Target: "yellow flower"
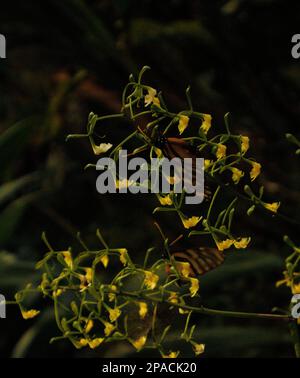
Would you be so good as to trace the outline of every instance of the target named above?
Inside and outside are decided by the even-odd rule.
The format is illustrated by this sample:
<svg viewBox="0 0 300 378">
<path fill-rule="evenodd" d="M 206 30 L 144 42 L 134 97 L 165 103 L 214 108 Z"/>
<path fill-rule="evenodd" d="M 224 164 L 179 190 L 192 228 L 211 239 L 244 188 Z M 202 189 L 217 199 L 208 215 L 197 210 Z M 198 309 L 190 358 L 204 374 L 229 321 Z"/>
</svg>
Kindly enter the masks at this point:
<svg viewBox="0 0 300 378">
<path fill-rule="evenodd" d="M 84 331 L 85 329 L 85 333 L 89 333 L 93 327 L 94 325 L 94 323 L 92 319 L 90 319 L 87 321 Z"/>
<path fill-rule="evenodd" d="M 176 262 L 176 267 L 179 273 L 184 277 L 189 277 L 189 276 L 191 273 L 191 267 L 189 263 L 187 262 Z"/>
<path fill-rule="evenodd" d="M 86 270 L 86 274 L 85 276 L 88 283 L 91 283 L 93 278 L 93 269 L 91 268 L 84 268 L 85 272 Z"/>
<path fill-rule="evenodd" d="M 73 265 L 73 261 L 72 256 L 70 252 L 71 251 L 65 251 L 63 252 L 62 253 L 62 254 L 64 258 L 64 260 L 68 267 L 69 266 L 72 270 Z"/>
<path fill-rule="evenodd" d="M 222 144 L 218 144 L 217 150 L 216 152 L 216 156 L 218 160 L 221 159 L 226 156 L 226 152 L 227 148 L 226 146 Z"/>
<path fill-rule="evenodd" d="M 159 107 L 160 107 L 160 101 L 158 97 L 154 97 L 153 101 L 153 105 L 155 105 Z"/>
<path fill-rule="evenodd" d="M 243 249 L 247 248 L 248 245 L 251 239 L 250 237 L 248 238 L 244 237 L 239 240 L 234 240 L 234 244 L 235 248 L 239 249 Z"/>
<path fill-rule="evenodd" d="M 193 217 L 189 218 L 184 218 L 182 217 L 181 219 L 183 224 L 186 229 L 188 229 L 194 227 L 198 224 L 202 217 L 191 216 Z"/>
<path fill-rule="evenodd" d="M 106 255 L 103 255 L 100 259 L 101 263 L 103 264 L 104 268 L 108 268 L 107 267 L 109 263 L 109 257 L 106 253 Z"/>
<path fill-rule="evenodd" d="M 113 293 L 109 293 L 108 295 L 109 301 L 110 302 L 114 301 L 116 297 L 117 296 Z M 117 287 L 115 285 L 111 285 L 110 288 L 111 290 L 115 292 L 117 291 Z"/>
<path fill-rule="evenodd" d="M 277 211 L 280 205 L 280 202 L 275 202 L 273 203 L 266 203 L 265 202 L 264 207 L 267 209 L 272 212 L 277 213 Z"/>
<path fill-rule="evenodd" d="M 168 205 L 172 205 L 172 203 L 173 203 L 171 198 L 169 194 L 165 196 L 158 196 L 159 201 L 161 205 L 165 206 Z"/>
<path fill-rule="evenodd" d="M 191 284 L 190 289 L 191 297 L 194 297 L 197 293 L 199 290 L 199 280 L 196 278 L 190 278 Z"/>
<path fill-rule="evenodd" d="M 112 324 L 108 322 L 104 322 L 105 327 L 104 332 L 105 336 L 107 336 L 107 337 L 112 333 L 115 328 L 116 327 Z"/>
<path fill-rule="evenodd" d="M 55 290 L 53 293 L 53 297 L 57 298 L 58 297 L 63 293 L 62 289 L 57 289 L 59 290 Z"/>
<path fill-rule="evenodd" d="M 251 164 L 252 166 L 252 170 L 251 168 L 250 175 L 251 181 L 254 181 L 260 173 L 261 171 L 261 164 L 256 162 L 252 162 Z"/>
<path fill-rule="evenodd" d="M 204 162 L 204 169 L 207 170 L 212 163 L 214 161 L 207 159 L 205 159 Z"/>
<path fill-rule="evenodd" d="M 143 302 L 139 302 L 139 316 L 142 318 L 140 319 L 144 319 L 148 312 L 148 308 L 147 303 Z"/>
<path fill-rule="evenodd" d="M 107 152 L 113 145 L 110 143 L 101 143 L 101 144 L 97 146 L 98 145 L 92 144 L 93 151 L 95 155 L 99 155 Z"/>
<path fill-rule="evenodd" d="M 161 149 L 157 147 L 153 147 L 153 149 L 158 158 L 160 159 L 164 157 L 163 153 Z"/>
<path fill-rule="evenodd" d="M 97 338 L 95 339 L 94 339 L 88 342 L 89 345 L 91 349 L 94 349 L 98 347 L 104 340 L 104 338 Z"/>
<path fill-rule="evenodd" d="M 203 353 L 204 353 L 205 348 L 205 344 L 200 344 L 194 343 L 193 346 L 193 350 L 194 348 L 195 355 L 199 355 Z"/>
<path fill-rule="evenodd" d="M 119 249 L 118 251 L 120 255 L 120 262 L 125 266 L 127 264 L 128 260 L 127 249 L 123 248 Z"/>
<path fill-rule="evenodd" d="M 144 283 L 147 288 L 153 290 L 156 286 L 159 280 L 159 276 L 149 271 L 144 271 L 145 276 Z"/>
<path fill-rule="evenodd" d="M 181 308 L 179 308 L 179 313 L 184 315 L 188 313 L 189 313 L 189 311 Z"/>
<path fill-rule="evenodd" d="M 174 304 L 177 304 L 178 302 L 178 297 L 176 292 L 171 292 L 169 297 L 168 300 L 170 302 Z"/>
<path fill-rule="evenodd" d="M 181 179 L 177 176 L 172 176 L 174 177 L 165 177 L 168 182 L 170 185 L 174 185 L 178 183 L 180 180 Z"/>
<path fill-rule="evenodd" d="M 164 358 L 177 358 L 180 352 L 179 351 L 173 352 L 175 351 L 171 351 L 169 354 L 163 355 L 161 356 Z"/>
<path fill-rule="evenodd" d="M 244 175 L 244 173 L 240 170 L 236 168 L 231 168 L 232 174 L 232 179 L 235 184 L 238 184 L 239 180 L 240 182 L 241 177 L 245 176 Z"/>
<path fill-rule="evenodd" d="M 93 272 L 92 268 L 85 268 L 83 269 L 87 272 L 86 273 L 85 275 L 80 275 L 80 282 L 81 280 L 80 287 L 81 291 L 83 291 L 88 288 L 87 287 L 91 285 L 92 280 Z"/>
<path fill-rule="evenodd" d="M 89 342 L 87 342 L 89 341 L 83 338 L 81 339 L 80 339 L 79 343 L 80 347 L 82 347 L 87 346 Z"/>
<path fill-rule="evenodd" d="M 243 153 L 247 152 L 247 151 L 249 148 L 249 137 L 247 136 L 241 136 L 241 152 Z"/>
<path fill-rule="evenodd" d="M 30 309 L 32 310 L 24 311 L 22 310 L 21 312 L 23 317 L 25 320 L 33 318 L 37 316 L 40 312 L 40 311 L 34 309 Z"/>
<path fill-rule="evenodd" d="M 211 127 L 211 121 L 212 119 L 211 115 L 207 114 L 203 114 L 203 122 L 201 126 L 201 129 L 204 133 L 206 135 Z"/>
<path fill-rule="evenodd" d="M 118 319 L 121 314 L 121 310 L 118 308 L 113 308 L 115 309 L 110 309 L 108 310 L 109 314 L 110 321 L 113 323 L 114 322 Z"/>
<path fill-rule="evenodd" d="M 146 342 L 147 338 L 146 336 L 142 336 L 140 337 L 136 340 L 132 340 L 131 342 L 132 344 L 138 351 L 142 349 Z"/>
<path fill-rule="evenodd" d="M 225 239 L 227 240 L 222 240 L 224 241 L 217 242 L 217 246 L 219 251 L 222 251 L 231 247 L 234 242 L 234 240 L 230 239 Z"/>
<path fill-rule="evenodd" d="M 187 127 L 189 122 L 189 117 L 185 115 L 181 115 L 179 116 L 179 120 L 178 129 L 180 134 L 182 134 Z"/>
<path fill-rule="evenodd" d="M 146 90 L 148 90 L 148 94 L 145 97 L 145 105 L 146 107 L 153 103 L 155 105 L 160 106 L 160 104 L 159 99 L 155 96 L 157 95 L 157 91 L 153 88 L 150 87 Z"/>
<path fill-rule="evenodd" d="M 293 284 L 292 287 L 292 293 L 295 294 L 300 294 L 300 282 L 297 284 Z"/>
<path fill-rule="evenodd" d="M 127 188 L 133 185 L 134 183 L 134 181 L 130 180 L 128 180 L 124 178 L 125 179 L 117 180 L 116 183 L 116 188 L 118 189 L 122 189 Z"/>
</svg>

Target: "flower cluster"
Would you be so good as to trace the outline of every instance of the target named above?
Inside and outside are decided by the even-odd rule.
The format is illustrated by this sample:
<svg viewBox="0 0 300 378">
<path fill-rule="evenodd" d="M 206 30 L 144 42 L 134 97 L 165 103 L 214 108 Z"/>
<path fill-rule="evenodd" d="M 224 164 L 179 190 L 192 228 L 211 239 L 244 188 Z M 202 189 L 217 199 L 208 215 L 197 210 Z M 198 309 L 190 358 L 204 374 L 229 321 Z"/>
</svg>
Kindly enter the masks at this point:
<svg viewBox="0 0 300 378">
<path fill-rule="evenodd" d="M 78 349 L 85 347 L 95 349 L 108 342 L 126 340 L 138 351 L 146 347 L 158 350 L 162 357 L 168 358 L 177 357 L 181 351 L 168 351 L 164 344 L 168 341 L 168 335 L 173 331 L 177 331 L 181 324 L 183 332 L 180 337 L 184 342 L 188 342 L 196 355 L 200 355 L 204 350 L 204 345 L 196 342 L 194 337 L 195 327 L 190 328 L 190 320 L 193 310 L 184 310 L 191 299 L 198 295 L 199 283 L 197 278 L 190 277 L 189 263 L 178 275 L 178 266 L 175 268 L 171 259 L 160 260 L 149 266 L 146 259 L 143 266 L 136 265 L 131 260 L 127 250 L 123 248 L 113 249 L 109 248 L 99 231 L 96 232 L 104 247 L 96 251 L 85 250 L 74 256 L 71 250 L 63 251 L 54 251 L 43 234 L 43 238 L 50 250 L 41 261 L 37 263 L 36 268 L 42 270 L 42 279 L 37 287 L 29 285 L 15 295 L 16 301 L 20 307 L 23 318 L 28 319 L 38 316 L 40 311 L 33 309 L 26 310 L 26 301 L 28 296 L 37 293 L 53 301 L 56 322 L 61 334 L 50 341 L 68 339 Z M 107 270 L 111 267 L 119 266 L 118 271 L 110 282 L 107 282 Z M 187 285 L 188 289 L 184 296 L 180 292 L 182 285 Z M 163 309 L 169 313 L 160 315 L 161 305 L 168 306 Z M 176 313 L 180 314 L 180 320 L 176 322 Z M 162 327 L 161 322 L 167 319 L 166 324 Z M 131 328 L 134 321 L 135 327 Z"/>
<path fill-rule="evenodd" d="M 56 322 L 61 334 L 51 340 L 69 339 L 76 348 L 90 347 L 94 349 L 108 342 L 126 340 L 138 351 L 147 348 L 157 349 L 163 358 L 177 358 L 181 351 L 168 349 L 168 338 L 171 333 L 183 329 L 178 338 L 189 343 L 195 355 L 204 353 L 204 345 L 196 340 L 196 326 L 190 324 L 196 308 L 191 305 L 199 296 L 200 282 L 189 261 L 176 261 L 171 254 L 168 239 L 164 237 L 164 250 L 153 263 L 149 265 L 149 255 L 155 248 L 147 249 L 143 266 L 133 263 L 126 248 L 110 249 L 98 231 L 103 248 L 96 251 L 89 250 L 79 237 L 85 250 L 74 256 L 71 250 L 55 252 L 43 236 L 49 251 L 37 265 L 43 272 L 39 287 L 28 286 L 16 294 L 16 301 L 19 305 L 24 319 L 29 319 L 39 315 L 39 310 L 26 309 L 26 296 L 38 292 L 53 301 Z M 182 228 L 184 241 L 196 235 L 210 240 L 221 259 L 224 251 L 233 247 L 240 250 L 248 247 L 252 237 L 238 234 L 233 229 L 233 218 L 239 201 L 245 198 L 252 203 L 246 214 L 251 215 L 257 206 L 276 215 L 280 202 L 267 203 L 263 199 L 263 186 L 257 195 L 250 185 L 259 177 L 262 168 L 260 163 L 248 156 L 251 141 L 247 135 L 234 134 L 230 131 L 228 113 L 225 117 L 225 127 L 220 134 L 210 114 L 197 112 L 193 108 L 189 90 L 186 91 L 188 109 L 172 113 L 167 107 L 161 92 L 141 81 L 148 67 L 144 67 L 136 79 L 132 75 L 122 94 L 122 108 L 120 113 L 100 117 L 93 113 L 89 115 L 86 134 L 71 135 L 67 138 L 88 138 L 95 155 L 108 153 L 117 163 L 119 150 L 125 145 L 131 157 L 145 151 L 150 160 L 154 156 L 164 160 L 165 155 L 164 140 L 175 138 L 178 143 L 195 156 L 203 157 L 205 176 L 212 185 L 206 194 L 206 201 L 198 207 L 187 209 L 184 205 L 185 193 L 176 193 L 174 189 L 169 193 L 156 193 L 159 204 L 152 213 L 168 212 L 175 214 Z M 97 144 L 95 130 L 103 120 L 125 119 L 134 126 L 134 131 L 115 145 L 109 141 Z M 287 266 L 284 281 L 294 291 L 299 289 L 298 276 Z M 120 189 L 133 185 L 130 180 L 116 177 L 115 188 Z M 166 178 L 171 185 L 175 185 L 178 178 L 174 175 Z M 232 194 L 220 199 L 225 190 L 230 192 L 233 186 Z"/>
<path fill-rule="evenodd" d="M 158 137 L 175 137 L 195 152 L 195 156 L 204 157 L 204 163 L 205 177 L 218 184 L 208 210 L 200 210 L 200 214 L 187 215 L 183 205 L 185 193 L 159 193 L 157 196 L 160 206 L 154 209 L 154 213 L 161 212 L 174 212 L 178 214 L 184 229 L 195 229 L 188 235 L 211 235 L 212 241 L 221 252 L 233 246 L 238 249 L 243 249 L 247 247 L 250 241 L 250 237 L 234 235 L 231 230 L 232 220 L 238 200 L 237 194 L 222 212 L 213 220 L 211 214 L 216 212 L 214 207 L 216 198 L 221 189 L 228 188 L 228 181 L 238 187 L 238 191 L 242 192 L 239 187 L 243 180 L 244 190 L 252 203 L 246 214 L 251 215 L 257 206 L 275 214 L 280 206 L 280 202 L 268 203 L 262 199 L 263 187 L 260 188 L 259 195 L 255 195 L 249 184 L 257 179 L 261 172 L 261 164 L 253 159 L 247 156 L 250 146 L 250 140 L 248 136 L 235 134 L 231 132 L 229 125 L 229 115 L 226 113 L 224 132 L 216 133 L 216 129 L 213 125 L 213 120 L 210 114 L 194 111 L 188 88 L 186 92 L 189 109 L 174 113 L 169 110 L 161 93 L 154 88 L 142 82 L 143 75 L 150 68 L 144 66 L 136 80 L 131 74 L 130 79 L 123 92 L 121 113 L 99 117 L 93 113 L 90 114 L 87 127 L 87 135 L 71 135 L 67 138 L 88 137 L 90 141 L 95 154 L 104 153 L 114 146 L 110 143 L 103 143 L 96 145 L 94 141 L 94 129 L 103 120 L 118 117 L 126 119 L 133 123 L 135 127 L 135 131 L 116 145 L 110 153 L 110 157 L 116 157 L 117 152 L 125 145 L 130 151 L 130 143 L 135 140 L 135 149 L 130 152 L 130 156 L 137 155 L 142 151 L 148 151 L 150 159 L 154 155 L 162 160 L 165 156 L 164 149 L 157 142 Z M 134 185 L 130 181 L 122 179 L 116 179 L 116 185 L 117 189 Z M 176 184 L 178 176 L 165 177 L 172 186 Z M 148 119 L 148 123 L 142 129 L 138 124 L 140 119 Z"/>
</svg>

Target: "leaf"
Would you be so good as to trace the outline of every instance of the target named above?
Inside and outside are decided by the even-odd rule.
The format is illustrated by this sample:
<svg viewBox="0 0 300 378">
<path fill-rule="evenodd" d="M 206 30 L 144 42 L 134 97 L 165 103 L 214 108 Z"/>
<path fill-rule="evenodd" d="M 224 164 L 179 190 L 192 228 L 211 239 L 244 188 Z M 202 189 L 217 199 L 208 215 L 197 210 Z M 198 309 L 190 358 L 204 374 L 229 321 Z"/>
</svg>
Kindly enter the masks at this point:
<svg viewBox="0 0 300 378">
<path fill-rule="evenodd" d="M 11 358 L 23 358 L 27 356 L 27 352 L 30 348 L 32 344 L 43 329 L 46 328 L 48 323 L 52 321 L 54 317 L 52 308 L 47 310 L 43 312 L 43 313 L 35 322 L 34 326 L 30 327 L 20 338 L 14 348 L 12 354 Z"/>
<path fill-rule="evenodd" d="M 0 205 L 4 203 L 4 202 L 8 200 L 20 190 L 23 189 L 34 182 L 39 178 L 39 174 L 37 172 L 27 175 L 23 176 L 19 178 L 8 182 L 0 186 Z"/>
<path fill-rule="evenodd" d="M 202 277 L 202 285 L 206 287 L 207 290 L 212 290 L 216 286 L 223 284 L 226 280 L 230 281 L 248 275 L 256 274 L 256 272 L 278 272 L 282 269 L 283 263 L 282 258 L 277 255 L 266 253 L 261 253 L 253 251 L 247 254 L 240 252 L 229 252 L 225 260 L 224 264 L 208 274 Z"/>
<path fill-rule="evenodd" d="M 11 253 L 4 251 L 0 251 L 0 286 L 2 290 L 12 288 L 14 289 L 22 287 L 28 282 L 38 277 L 38 273 L 34 269 L 34 261 L 26 261 L 17 259 L 16 256 Z"/>
<path fill-rule="evenodd" d="M 11 161 L 16 160 L 20 155 L 23 151 L 28 142 L 28 138 L 34 130 L 37 124 L 37 117 L 32 117 L 21 121 L 17 123 L 10 127 L 6 130 L 0 135 L 0 170 L 7 168 Z"/>
<path fill-rule="evenodd" d="M 4 244 L 12 237 L 18 225 L 20 220 L 28 206 L 37 198 L 40 192 L 34 192 L 36 193 L 31 193 L 23 196 L 12 202 L 8 205 L 5 208 L 0 214 L 0 244 Z"/>
</svg>

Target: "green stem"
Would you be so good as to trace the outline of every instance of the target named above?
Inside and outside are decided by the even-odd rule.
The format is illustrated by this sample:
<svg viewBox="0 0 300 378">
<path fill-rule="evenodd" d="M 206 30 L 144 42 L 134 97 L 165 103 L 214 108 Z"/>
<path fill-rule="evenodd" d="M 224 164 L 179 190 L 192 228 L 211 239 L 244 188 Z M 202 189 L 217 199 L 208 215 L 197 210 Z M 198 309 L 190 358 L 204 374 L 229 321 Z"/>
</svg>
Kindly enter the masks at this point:
<svg viewBox="0 0 300 378">
<path fill-rule="evenodd" d="M 159 303 L 166 303 L 174 307 L 176 307 L 202 314 L 212 316 L 218 316 L 235 318 L 254 319 L 276 320 L 278 321 L 291 322 L 295 320 L 288 315 L 267 314 L 263 313 L 253 313 L 241 312 L 218 310 L 212 309 L 201 306 L 202 307 L 195 307 L 187 305 L 173 303 L 164 300 L 160 298 L 155 298 L 151 297 L 151 298 L 147 295 L 141 293 L 137 294 L 123 291 L 122 293 L 121 290 L 118 294 L 125 297 L 130 297 L 143 299 L 148 300 Z"/>
</svg>

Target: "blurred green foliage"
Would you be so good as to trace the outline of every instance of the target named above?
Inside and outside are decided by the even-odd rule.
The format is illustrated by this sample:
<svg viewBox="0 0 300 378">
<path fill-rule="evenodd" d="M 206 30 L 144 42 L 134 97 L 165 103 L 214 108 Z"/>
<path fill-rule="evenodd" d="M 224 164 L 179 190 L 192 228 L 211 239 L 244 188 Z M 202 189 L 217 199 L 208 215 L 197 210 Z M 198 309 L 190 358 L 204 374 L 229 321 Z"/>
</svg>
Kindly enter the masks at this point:
<svg viewBox="0 0 300 378">
<path fill-rule="evenodd" d="M 78 229 L 92 247 L 96 228 L 100 227 L 111 245 L 125 244 L 138 261 L 143 246 L 160 240 L 153 227 L 153 221 L 149 214 L 155 199 L 150 196 L 129 196 L 97 195 L 95 187 L 96 172 L 82 170 L 87 163 L 95 162 L 88 144 L 84 141 L 64 143 L 66 135 L 82 132 L 90 110 L 100 114 L 116 112 L 120 107 L 120 93 L 131 71 L 136 73 L 145 63 L 153 68 L 148 80 L 169 94 L 167 101 L 174 110 L 180 108 L 185 100 L 180 94 L 191 84 L 194 104 L 200 111 L 213 114 L 213 127 L 222 128 L 224 114 L 230 110 L 232 128 L 237 132 L 251 136 L 252 153 L 262 163 L 263 171 L 260 183 L 265 186 L 270 200 L 281 200 L 283 213 L 299 221 L 299 160 L 284 134 L 290 133 L 299 138 L 300 105 L 300 63 L 291 57 L 291 36 L 299 31 L 299 1 L 269 0 L 173 0 L 162 2 L 127 0 L 45 0 L 41 2 L 12 0 L 1 7 L 0 31 L 7 38 L 7 60 L 0 60 L 0 166 L 1 170 L 0 197 L 0 292 L 11 298 L 14 292 L 36 276 L 32 264 L 46 252 L 39 236 L 44 230 L 57 249 L 76 244 L 75 236 Z M 261 212 L 250 217 L 240 219 L 240 226 L 254 241 L 249 252 L 234 255 L 223 267 L 203 277 L 203 300 L 206 305 L 223 309 L 268 312 L 275 306 L 287 305 L 288 291 L 275 289 L 274 283 L 280 276 L 282 260 L 288 253 L 281 236 L 288 233 L 295 241 L 299 240 L 298 226 L 275 218 L 269 223 Z M 263 322 L 199 317 L 202 330 L 201 339 L 207 344 L 206 357 L 279 357 L 292 356 L 293 352 L 286 327 Z M 37 323 L 21 321 L 17 308 L 8 308 L 8 318 L 0 323 L 0 344 L 1 356 L 84 356 L 128 356 L 135 351 L 122 344 L 98 352 L 76 351 L 67 343 L 47 344 L 56 331 L 50 313 L 46 313 Z M 130 130 L 130 125 L 115 123 L 104 126 L 116 140 Z M 136 222 L 143 218 L 143 226 Z"/>
</svg>

